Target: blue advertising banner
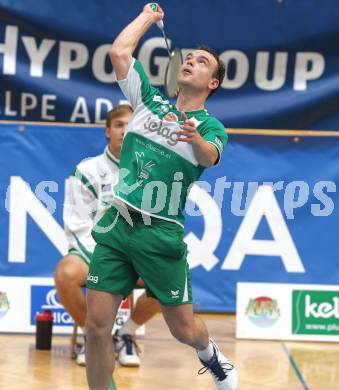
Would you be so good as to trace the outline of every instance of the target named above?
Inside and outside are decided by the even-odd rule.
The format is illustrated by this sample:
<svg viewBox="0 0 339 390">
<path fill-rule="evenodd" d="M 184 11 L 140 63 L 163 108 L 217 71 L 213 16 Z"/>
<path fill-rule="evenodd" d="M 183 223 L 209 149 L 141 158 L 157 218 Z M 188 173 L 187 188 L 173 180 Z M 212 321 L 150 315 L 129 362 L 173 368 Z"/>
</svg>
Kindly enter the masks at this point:
<svg viewBox="0 0 339 390">
<path fill-rule="evenodd" d="M 339 38 L 339 8 L 337 0 L 298 0 L 240 0 L 234 1 L 164 0 L 160 3 L 165 11 L 165 25 L 172 49 L 179 46 L 186 53 L 198 45 L 203 43 L 215 48 L 226 66 L 227 72 L 220 92 L 209 101 L 206 108 L 230 128 L 338 130 L 339 116 L 338 104 L 339 92 L 339 55 L 337 42 Z M 0 1 L 0 120 L 42 121 L 81 123 L 103 123 L 107 110 L 119 103 L 123 97 L 115 82 L 107 52 L 114 38 L 143 9 L 144 1 L 113 2 L 108 0 L 97 2 L 86 0 L 61 0 L 57 2 L 37 0 Z M 140 41 L 135 53 L 142 63 L 153 85 L 163 88 L 165 70 L 168 61 L 164 41 L 158 28 L 154 25 Z"/>
<path fill-rule="evenodd" d="M 188 245 L 194 300 L 197 309 L 205 311 L 235 311 L 235 287 L 237 282 L 269 282 L 337 285 L 339 281 L 338 208 L 338 195 L 336 186 L 339 178 L 339 172 L 335 163 L 339 152 L 338 139 L 327 137 L 306 137 L 231 135 L 229 144 L 219 165 L 206 171 L 197 185 L 192 188 L 186 208 L 186 221 L 185 240 Z M 89 126 L 36 125 L 19 123 L 0 125 L 0 216 L 0 275 L 22 277 L 51 277 L 58 261 L 68 249 L 63 230 L 62 215 L 65 181 L 77 163 L 84 158 L 100 154 L 104 148 L 105 142 L 102 128 Z M 36 295 L 38 303 L 42 300 Z"/>
</svg>

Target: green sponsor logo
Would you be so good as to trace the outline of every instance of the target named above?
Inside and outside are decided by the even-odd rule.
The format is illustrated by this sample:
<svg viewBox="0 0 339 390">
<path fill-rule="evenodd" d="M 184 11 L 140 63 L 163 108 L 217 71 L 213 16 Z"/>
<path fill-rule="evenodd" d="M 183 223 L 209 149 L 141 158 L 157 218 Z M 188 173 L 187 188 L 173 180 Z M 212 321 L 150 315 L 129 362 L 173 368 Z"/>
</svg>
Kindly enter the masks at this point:
<svg viewBox="0 0 339 390">
<path fill-rule="evenodd" d="M 339 335 L 339 291 L 302 290 L 294 290 L 292 293 L 292 333 L 295 334 L 331 335 Z"/>
</svg>

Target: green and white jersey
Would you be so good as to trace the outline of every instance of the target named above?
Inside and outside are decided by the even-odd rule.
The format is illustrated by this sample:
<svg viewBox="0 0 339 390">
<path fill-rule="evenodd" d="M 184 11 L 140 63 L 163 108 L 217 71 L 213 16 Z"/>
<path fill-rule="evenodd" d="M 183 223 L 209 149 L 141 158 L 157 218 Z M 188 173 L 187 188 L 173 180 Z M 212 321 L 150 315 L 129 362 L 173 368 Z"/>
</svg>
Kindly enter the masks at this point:
<svg viewBox="0 0 339 390">
<path fill-rule="evenodd" d="M 112 155 L 107 146 L 103 154 L 83 160 L 78 164 L 70 177 L 66 180 L 65 195 L 63 213 L 64 227 L 69 246 L 69 251 L 78 254 L 88 263 L 90 262 L 94 248 L 96 244 L 91 234 L 93 227 L 111 205 L 114 197 L 113 186 L 118 182 L 119 170 L 119 161 Z"/>
<path fill-rule="evenodd" d="M 183 212 L 190 187 L 200 176 L 205 168 L 198 163 L 192 147 L 189 143 L 178 141 L 177 131 L 181 130 L 180 126 L 183 122 L 180 111 L 156 88 L 151 85 L 139 60 L 134 59 L 125 79 L 118 81 L 120 88 L 133 107 L 134 113 L 126 131 L 121 152 L 119 182 L 114 188 L 116 197 L 143 213 L 166 220 L 175 222 L 182 226 L 184 222 Z M 215 146 L 219 153 L 219 159 L 227 140 L 227 135 L 223 124 L 215 118 L 209 115 L 207 111 L 203 109 L 185 113 L 187 117 L 195 123 L 197 129 L 203 138 Z"/>
</svg>

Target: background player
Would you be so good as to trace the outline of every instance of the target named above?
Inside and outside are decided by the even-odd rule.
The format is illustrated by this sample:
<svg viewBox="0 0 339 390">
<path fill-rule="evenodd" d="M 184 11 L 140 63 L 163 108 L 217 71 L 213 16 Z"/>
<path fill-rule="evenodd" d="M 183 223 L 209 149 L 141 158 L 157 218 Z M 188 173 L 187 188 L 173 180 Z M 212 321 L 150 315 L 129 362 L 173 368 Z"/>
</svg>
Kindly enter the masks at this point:
<svg viewBox="0 0 339 390">
<path fill-rule="evenodd" d="M 112 202 L 112 186 L 116 184 L 118 177 L 120 150 L 126 128 L 133 113 L 131 106 L 127 105 L 120 105 L 109 112 L 107 116 L 105 133 L 108 143 L 102 155 L 86 159 L 79 163 L 67 183 L 64 207 L 64 222 L 66 235 L 69 243 L 69 252 L 59 263 L 55 271 L 55 282 L 58 294 L 63 305 L 82 329 L 85 335 L 86 301 L 82 289 L 86 282 L 90 262 L 95 243 L 91 235 L 91 231 L 96 221 L 100 219 Z M 147 321 L 160 310 L 159 304 L 155 299 L 149 298 L 144 294 L 138 300 L 131 316 L 114 337 L 120 364 L 127 366 L 138 366 L 140 362 L 136 345 L 133 336 L 136 329 Z M 77 357 L 77 363 L 85 366 L 85 347 L 83 347 Z"/>
</svg>

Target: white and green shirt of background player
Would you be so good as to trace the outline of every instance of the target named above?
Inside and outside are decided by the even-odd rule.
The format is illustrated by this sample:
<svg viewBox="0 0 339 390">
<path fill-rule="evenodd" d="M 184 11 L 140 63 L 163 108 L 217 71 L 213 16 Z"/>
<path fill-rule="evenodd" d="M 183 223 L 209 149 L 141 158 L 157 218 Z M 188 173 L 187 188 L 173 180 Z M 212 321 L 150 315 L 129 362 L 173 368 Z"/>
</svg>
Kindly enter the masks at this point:
<svg viewBox="0 0 339 390">
<path fill-rule="evenodd" d="M 85 159 L 78 164 L 71 175 L 66 182 L 64 207 L 63 212 L 64 227 L 66 236 L 69 246 L 69 253 L 75 254 L 89 264 L 92 258 L 92 254 L 96 244 L 91 234 L 92 229 L 96 223 L 104 214 L 109 207 L 111 207 L 113 200 L 113 186 L 118 182 L 119 170 L 119 162 L 109 150 L 107 145 L 103 154 L 94 157 Z"/>
<path fill-rule="evenodd" d="M 147 214 L 166 220 L 175 222 L 182 226 L 184 222 L 183 212 L 189 188 L 201 175 L 205 168 L 198 163 L 191 144 L 184 142 L 178 141 L 177 131 L 181 130 L 180 126 L 183 122 L 180 111 L 156 88 L 151 85 L 140 62 L 134 59 L 125 79 L 117 81 L 125 96 L 130 102 L 135 112 L 129 123 L 124 139 L 120 161 L 120 172 L 119 183 L 114 189 L 116 197 Z M 227 135 L 223 124 L 215 118 L 209 115 L 205 109 L 186 112 L 188 119 L 194 122 L 198 131 L 204 140 L 214 145 L 219 153 L 219 160 L 227 140 Z"/>
</svg>

